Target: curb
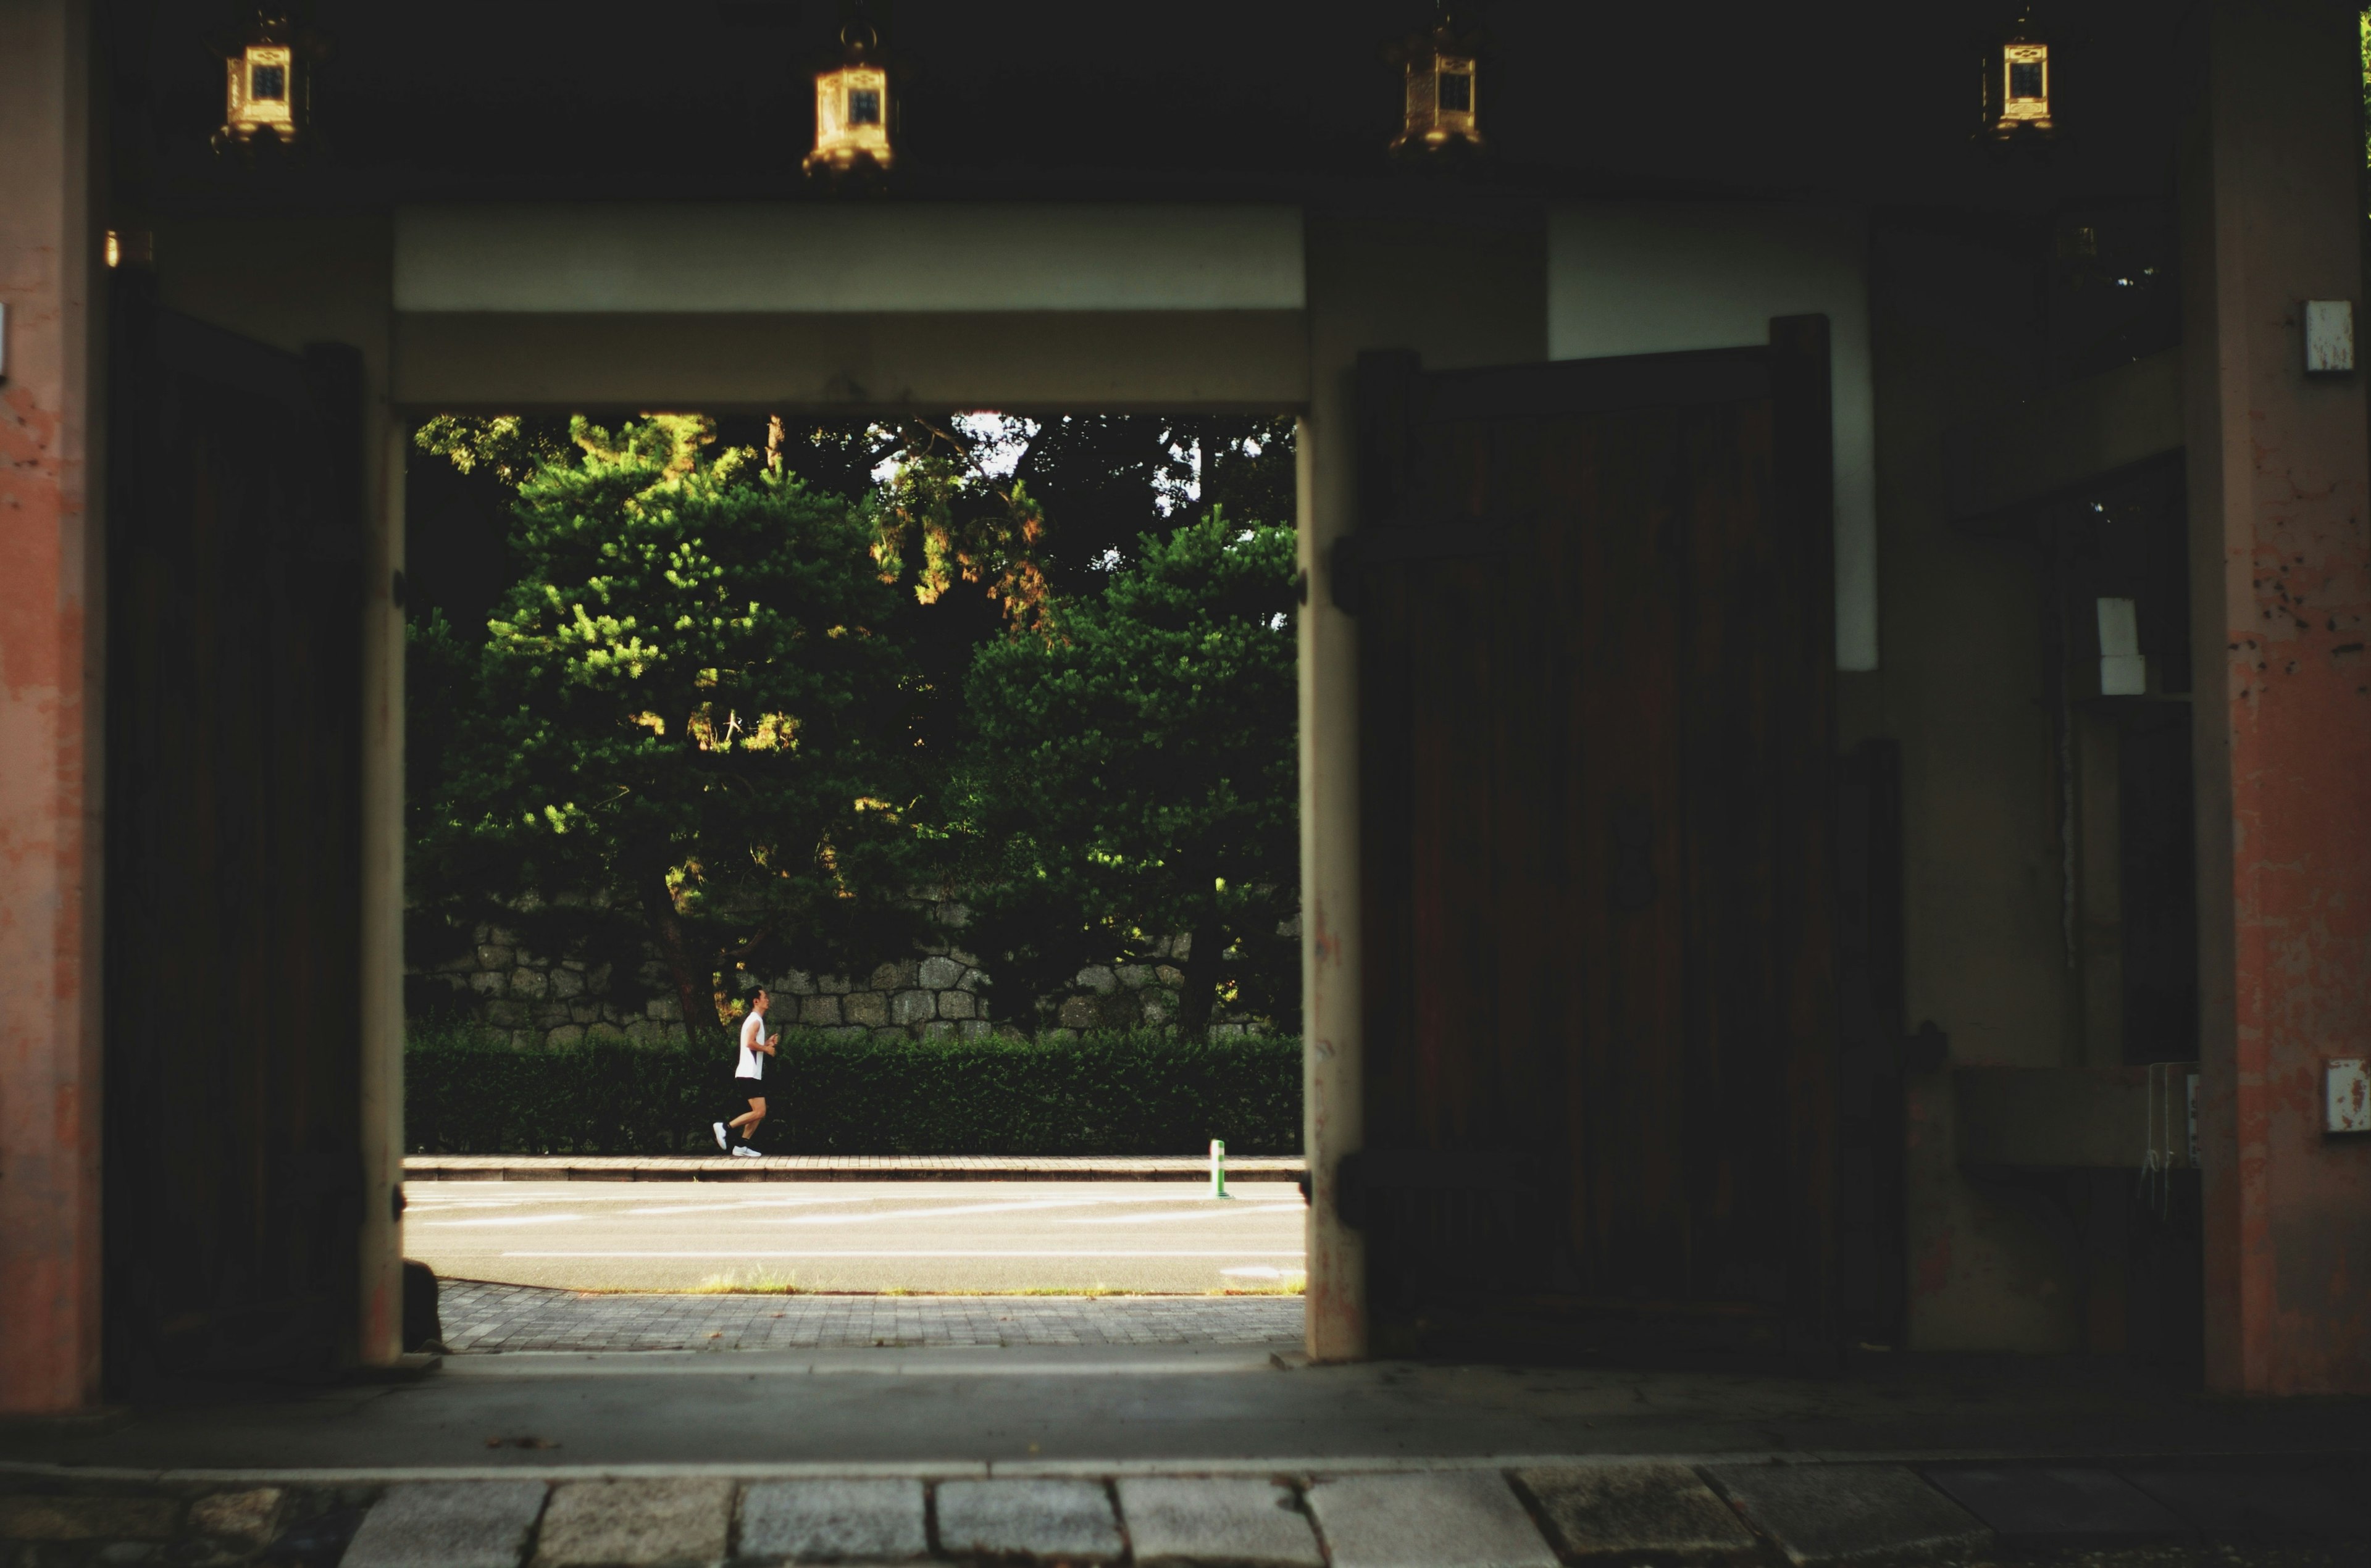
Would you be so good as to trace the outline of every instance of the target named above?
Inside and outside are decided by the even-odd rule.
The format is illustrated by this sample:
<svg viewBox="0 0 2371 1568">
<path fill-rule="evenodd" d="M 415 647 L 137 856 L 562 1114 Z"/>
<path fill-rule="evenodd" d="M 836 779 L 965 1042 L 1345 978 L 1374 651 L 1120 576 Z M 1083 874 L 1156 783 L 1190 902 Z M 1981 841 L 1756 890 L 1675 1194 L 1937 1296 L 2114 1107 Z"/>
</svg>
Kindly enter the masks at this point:
<svg viewBox="0 0 2371 1568">
<path fill-rule="evenodd" d="M 2100 1450 L 2070 1457 L 2052 1448 L 1948 1448 L 1930 1450 L 1724 1450 L 1695 1452 L 1510 1453 L 1431 1456 L 1284 1455 L 1255 1458 L 835 1460 L 474 1464 L 469 1465 L 301 1467 L 135 1467 L 0 1459 L 0 1476 L 142 1483 L 371 1484 L 422 1481 L 538 1480 L 553 1482 L 607 1479 L 726 1479 L 749 1482 L 785 1479 L 911 1478 L 925 1480 L 1289 1476 L 1315 1481 L 1345 1476 L 1542 1469 L 1616 1469 L 1642 1465 L 1676 1465 L 1695 1468 L 1757 1466 L 1810 1469 L 1887 1464 L 1914 1468 L 1971 1461 L 2033 1469 L 2053 1464 L 2099 1467 L 2164 1461 L 2190 1465 L 2216 1461 L 2254 1467 L 2272 1462 L 2305 1463 L 2348 1458 L 2342 1454 L 2145 1447 Z"/>
<path fill-rule="evenodd" d="M 1210 1162 L 1204 1157 L 807 1156 L 706 1157 L 406 1156 L 402 1170 L 406 1181 L 506 1182 L 890 1182 L 1106 1181 L 1209 1182 Z M 1231 1157 L 1227 1173 L 1237 1181 L 1299 1181 L 1307 1167 L 1300 1157 Z"/>
</svg>

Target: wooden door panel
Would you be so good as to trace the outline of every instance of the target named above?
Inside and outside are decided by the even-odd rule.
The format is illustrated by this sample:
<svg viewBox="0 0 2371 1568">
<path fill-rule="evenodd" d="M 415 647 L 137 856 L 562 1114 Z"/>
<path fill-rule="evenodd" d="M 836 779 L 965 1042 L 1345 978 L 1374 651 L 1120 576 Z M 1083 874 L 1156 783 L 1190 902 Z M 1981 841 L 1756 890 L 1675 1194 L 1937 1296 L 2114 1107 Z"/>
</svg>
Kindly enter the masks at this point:
<svg viewBox="0 0 2371 1568">
<path fill-rule="evenodd" d="M 1770 350 L 1426 375 L 1405 355 L 1362 364 L 1362 530 L 1387 547 L 1355 559 L 1360 626 L 1369 1158 L 1359 1171 L 1377 1205 L 1369 1235 L 1381 1316 L 1437 1314 L 1486 1237 L 1515 1255 L 1491 1276 L 1527 1299 L 1778 1320 L 1820 1313 L 1825 1147 L 1833 1118 L 1819 1096 L 1834 1029 L 1825 962 L 1826 507 L 1792 447 L 1816 440 L 1825 467 L 1825 407 L 1788 359 L 1825 349 L 1816 332 L 1791 347 Z"/>
<path fill-rule="evenodd" d="M 154 308 L 136 275 L 117 280 L 111 350 L 107 934 L 107 1363 L 110 1386 L 127 1392 L 185 1375 L 328 1375 L 347 1355 L 357 1316 L 359 940 L 360 369 L 353 351 L 325 348 L 292 356 Z"/>
</svg>

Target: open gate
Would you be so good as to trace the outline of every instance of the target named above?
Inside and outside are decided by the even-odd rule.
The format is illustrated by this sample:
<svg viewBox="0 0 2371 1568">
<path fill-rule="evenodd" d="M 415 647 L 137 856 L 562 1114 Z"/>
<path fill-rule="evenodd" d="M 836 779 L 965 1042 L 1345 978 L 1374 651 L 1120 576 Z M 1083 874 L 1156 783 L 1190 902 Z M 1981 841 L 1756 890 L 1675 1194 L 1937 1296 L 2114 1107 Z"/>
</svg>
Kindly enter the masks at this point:
<svg viewBox="0 0 2371 1568">
<path fill-rule="evenodd" d="M 326 1376 L 352 1359 L 358 1295 L 361 647 L 363 508 L 361 356 L 340 345 L 290 354 L 154 306 L 144 277 L 118 275 L 111 333 L 109 480 L 105 1119 L 106 1367 L 117 1394 L 180 1375 Z"/>
<path fill-rule="evenodd" d="M 1768 347 L 1434 373 L 1405 353 L 1368 354 L 1359 364 L 1359 524 L 1333 560 L 1334 593 L 1359 618 L 1366 1148 L 1344 1173 L 1345 1216 L 1368 1233 L 1371 1318 L 1379 1352 L 1464 1346 L 1531 1355 L 1639 1340 L 1830 1354 L 1835 1342 L 1833 576 L 1827 321 L 1817 317 L 1775 320 Z"/>
</svg>

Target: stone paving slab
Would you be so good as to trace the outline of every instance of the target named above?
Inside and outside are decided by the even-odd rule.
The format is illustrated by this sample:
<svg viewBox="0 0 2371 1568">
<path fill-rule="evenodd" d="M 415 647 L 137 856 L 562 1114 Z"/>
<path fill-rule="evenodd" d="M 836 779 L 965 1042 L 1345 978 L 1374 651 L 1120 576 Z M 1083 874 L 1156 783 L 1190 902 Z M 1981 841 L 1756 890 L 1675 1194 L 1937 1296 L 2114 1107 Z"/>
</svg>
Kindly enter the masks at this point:
<svg viewBox="0 0 2371 1568">
<path fill-rule="evenodd" d="M 1675 1463 L 1522 1470 L 1515 1473 L 1516 1482 L 1532 1497 L 1556 1545 L 1568 1558 L 1586 1561 L 1651 1554 L 1657 1561 L 1704 1564 L 1755 1562 L 1760 1545 L 1734 1511 L 1688 1467 Z"/>
<path fill-rule="evenodd" d="M 732 1481 L 702 1479 L 575 1481 L 556 1485 L 545 1510 L 535 1568 L 705 1568 L 726 1555 L 734 1488 Z"/>
<path fill-rule="evenodd" d="M 1138 1568 L 1547 1568 L 1564 1562 L 1745 1563 L 1764 1551 L 1719 1511 L 1751 1501 L 1753 1518 L 1796 1564 L 1941 1558 L 1954 1562 L 2133 1564 L 2213 1560 L 2304 1568 L 2365 1561 L 2357 1546 L 2295 1539 L 2358 1533 L 2346 1461 L 2180 1459 L 2029 1467 L 2027 1474 L 2126 1472 L 2136 1493 L 2190 1507 L 2212 1546 L 2185 1534 L 2173 1545 L 2132 1546 L 2079 1535 L 1986 1551 L 1994 1533 L 1905 1465 L 1870 1462 L 1689 1466 L 1673 1463 L 1594 1465 L 1577 1459 L 1507 1472 L 1486 1468 L 1290 1477 L 1135 1474 L 931 1481 L 919 1475 L 757 1480 L 711 1471 L 694 1478 L 409 1480 L 399 1472 L 347 1475 L 333 1487 L 277 1474 L 49 1479 L 48 1493 L 0 1492 L 0 1563 L 29 1568 L 160 1567 L 258 1561 L 256 1539 L 277 1517 L 298 1519 L 263 1549 L 260 1562 L 289 1568 L 515 1568 L 540 1534 L 531 1568 L 712 1568 L 816 1562 L 1114 1563 L 1132 1559 Z M 2013 1466 L 1966 1463 L 1937 1470 L 2007 1472 Z M 1710 1477 L 1728 1502 L 1696 1482 Z M 928 1528 L 935 1490 L 937 1539 Z"/>
<path fill-rule="evenodd" d="M 642 1157 L 425 1155 L 404 1159 L 407 1180 L 456 1181 L 983 1181 L 1011 1180 L 1122 1181 L 1208 1181 L 1208 1157 L 847 1156 L 764 1156 L 753 1159 L 721 1155 Z M 1226 1161 L 1232 1180 L 1293 1178 L 1306 1171 L 1301 1157 L 1235 1156 Z"/>
<path fill-rule="evenodd" d="M 2246 1539 L 2273 1537 L 2371 1538 L 2371 1498 L 2356 1505 L 2316 1478 L 2296 1473 L 2162 1467 L 2124 1469 L 2124 1478 L 2198 1530 L 2217 1536 Z"/>
<path fill-rule="evenodd" d="M 274 1568 L 342 1568 L 345 1552 L 365 1521 L 366 1506 L 344 1506 L 309 1515 L 285 1528 L 266 1551 L 265 1562 Z"/>
<path fill-rule="evenodd" d="M 539 1481 L 414 1482 L 392 1486 L 369 1511 L 345 1551 L 340 1568 L 516 1568 L 545 1504 L 548 1488 Z"/>
<path fill-rule="evenodd" d="M 1926 1480 L 1992 1528 L 2003 1541 L 2012 1544 L 2083 1543 L 2172 1538 L 2189 1534 L 2188 1525 L 2157 1500 L 2109 1470 L 2086 1467 L 1941 1465 L 1926 1467 Z"/>
<path fill-rule="evenodd" d="M 1501 1474 L 1495 1470 L 1349 1477 L 1318 1481 L 1307 1494 L 1335 1568 L 1557 1568 L 1557 1559 Z"/>
<path fill-rule="evenodd" d="M 924 1484 L 919 1479 L 845 1480 L 824 1479 L 752 1483 L 745 1491 L 740 1507 L 738 1556 L 788 1558 L 804 1562 L 905 1562 L 927 1558 L 929 1551 Z"/>
<path fill-rule="evenodd" d="M 846 1348 L 889 1346 L 1299 1344 L 1303 1333 L 1303 1304 L 1300 1297 L 897 1297 L 869 1295 L 624 1295 L 450 1280 L 440 1283 L 440 1317 L 451 1353 Z"/>
<path fill-rule="evenodd" d="M 191 1530 L 239 1551 L 260 1551 L 276 1537 L 287 1497 L 282 1487 L 264 1486 L 210 1495 L 191 1504 L 188 1522 Z"/>
<path fill-rule="evenodd" d="M 1324 1560 L 1310 1523 L 1289 1487 L 1253 1478 L 1124 1478 L 1117 1482 L 1118 1500 L 1138 1568 L 1167 1568 L 1171 1565 L 1222 1563 L 1248 1568 L 1324 1568 Z"/>
<path fill-rule="evenodd" d="M 1991 1540 L 1991 1531 L 1904 1466 L 1892 1464 L 1709 1466 L 1704 1473 L 1731 1500 L 1742 1505 L 1750 1520 L 1771 1538 L 1797 1567 L 1900 1557 L 1933 1556 L 1978 1549 Z"/>
<path fill-rule="evenodd" d="M 942 1548 L 948 1552 L 1031 1556 L 1081 1562 L 1117 1562 L 1126 1549 L 1104 1483 L 1081 1480 L 944 1481 L 936 1489 L 938 1535 Z"/>
</svg>

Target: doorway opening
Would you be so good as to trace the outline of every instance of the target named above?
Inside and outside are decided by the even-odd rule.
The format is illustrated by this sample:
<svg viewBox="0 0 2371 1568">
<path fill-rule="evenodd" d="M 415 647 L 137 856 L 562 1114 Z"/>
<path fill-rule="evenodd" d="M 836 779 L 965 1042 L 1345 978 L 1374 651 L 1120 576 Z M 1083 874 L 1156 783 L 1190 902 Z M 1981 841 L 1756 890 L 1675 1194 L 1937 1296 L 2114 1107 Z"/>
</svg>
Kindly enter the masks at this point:
<svg viewBox="0 0 2371 1568">
<path fill-rule="evenodd" d="M 863 418 L 597 410 L 579 415 L 414 417 L 407 461 L 407 1252 L 472 1290 L 691 1293 L 741 1298 L 762 1342 L 804 1320 L 783 1298 L 819 1293 L 1253 1297 L 1296 1315 L 1301 1262 L 1299 867 L 1295 750 L 1292 420 L 1280 416 L 977 410 Z M 833 1183 L 746 1180 L 720 1192 L 537 1182 L 595 1163 L 649 1181 L 831 1175 Z M 515 1297 L 503 1314 L 470 1297 L 473 1345 L 500 1349 L 540 1319 Z M 1212 1141 L 1239 1161 L 1226 1200 L 1207 1195 Z M 501 1187 L 455 1180 L 501 1169 Z"/>
</svg>

